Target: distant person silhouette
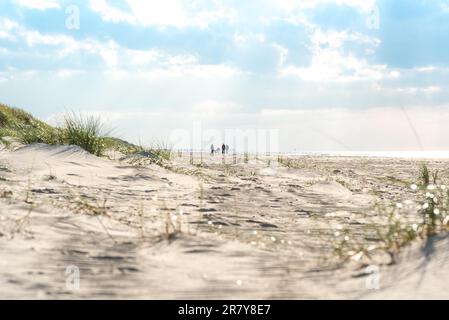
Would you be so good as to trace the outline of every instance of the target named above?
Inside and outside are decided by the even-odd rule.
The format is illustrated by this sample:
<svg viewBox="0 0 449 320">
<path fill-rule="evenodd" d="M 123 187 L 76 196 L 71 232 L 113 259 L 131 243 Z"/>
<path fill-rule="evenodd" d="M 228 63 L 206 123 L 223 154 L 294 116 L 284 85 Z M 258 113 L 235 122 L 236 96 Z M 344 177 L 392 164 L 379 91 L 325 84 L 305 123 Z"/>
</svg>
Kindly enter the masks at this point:
<svg viewBox="0 0 449 320">
<path fill-rule="evenodd" d="M 222 154 L 225 154 L 226 150 L 226 146 L 224 143 L 222 146 Z"/>
<path fill-rule="evenodd" d="M 211 155 L 214 155 L 215 149 L 213 143 L 210 148 L 211 148 Z"/>
<path fill-rule="evenodd" d="M 229 145 L 226 144 L 225 148 L 226 152 L 227 155 L 229 152 Z"/>
</svg>

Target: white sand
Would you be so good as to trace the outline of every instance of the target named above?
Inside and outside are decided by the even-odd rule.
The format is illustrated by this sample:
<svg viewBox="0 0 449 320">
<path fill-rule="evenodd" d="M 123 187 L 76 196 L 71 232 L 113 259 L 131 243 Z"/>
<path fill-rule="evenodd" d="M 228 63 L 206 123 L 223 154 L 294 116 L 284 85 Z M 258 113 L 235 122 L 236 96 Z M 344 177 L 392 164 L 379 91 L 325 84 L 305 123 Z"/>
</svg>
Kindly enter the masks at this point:
<svg viewBox="0 0 449 320">
<path fill-rule="evenodd" d="M 246 164 L 240 159 L 238 165 L 223 165 L 221 156 L 204 156 L 205 167 L 190 166 L 188 156 L 174 159 L 175 167 L 170 171 L 154 165 L 138 167 L 122 162 L 97 158 L 76 147 L 62 147 L 31 145 L 13 152 L 0 149 L 0 290 L 0 298 L 14 299 L 21 298 L 168 298 L 236 299 L 241 298 L 333 298 L 376 298 L 380 299 L 413 298 L 449 298 L 447 269 L 449 265 L 447 236 L 424 243 L 417 243 L 403 252 L 395 266 L 380 265 L 379 290 L 367 289 L 366 282 L 373 279 L 355 263 L 340 265 L 333 258 L 332 239 L 336 226 L 348 226 L 362 235 L 366 221 L 371 217 L 373 204 L 383 199 L 391 203 L 408 198 L 408 188 L 390 177 L 413 183 L 420 161 L 413 160 L 337 157 L 303 157 L 296 159 L 303 165 L 299 168 L 269 167 L 264 158 Z M 73 265 L 80 269 L 80 289 L 76 290 L 66 286 L 66 268 Z M 167 241 L 167 216 L 177 216 L 170 227 L 181 227 L 181 232 Z M 430 165 L 441 170 L 440 175 L 448 175 L 446 160 L 433 160 Z M 230 155 L 225 162 L 233 162 Z"/>
</svg>

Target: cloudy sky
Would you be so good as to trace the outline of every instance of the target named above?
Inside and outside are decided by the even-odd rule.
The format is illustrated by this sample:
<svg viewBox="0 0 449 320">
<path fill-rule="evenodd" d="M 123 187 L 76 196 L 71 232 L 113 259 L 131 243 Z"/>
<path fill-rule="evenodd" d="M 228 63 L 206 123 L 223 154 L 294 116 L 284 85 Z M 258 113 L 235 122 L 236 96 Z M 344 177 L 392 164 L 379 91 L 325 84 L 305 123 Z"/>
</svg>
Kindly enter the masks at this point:
<svg viewBox="0 0 449 320">
<path fill-rule="evenodd" d="M 149 1 L 145 0 L 0 0 L 0 102 L 23 108 L 45 120 L 55 121 L 62 112 L 70 110 L 100 114 L 118 136 L 137 142 L 168 137 L 177 129 L 191 130 L 194 123 L 200 122 L 204 129 L 279 129 L 280 149 L 284 151 L 300 151 L 449 150 L 449 0 L 184 0 Z"/>
</svg>

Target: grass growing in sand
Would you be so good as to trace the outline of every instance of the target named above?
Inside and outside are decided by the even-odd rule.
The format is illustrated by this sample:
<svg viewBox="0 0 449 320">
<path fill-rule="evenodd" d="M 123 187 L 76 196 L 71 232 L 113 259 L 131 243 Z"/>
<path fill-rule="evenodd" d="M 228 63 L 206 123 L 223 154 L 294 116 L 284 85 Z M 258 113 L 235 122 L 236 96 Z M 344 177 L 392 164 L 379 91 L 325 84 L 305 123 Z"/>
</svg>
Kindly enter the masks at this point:
<svg viewBox="0 0 449 320">
<path fill-rule="evenodd" d="M 376 209 L 378 220 L 367 228 L 367 232 L 370 236 L 371 244 L 359 239 L 346 228 L 344 232 L 336 231 L 335 236 L 336 240 L 334 244 L 336 253 L 343 259 L 352 259 L 358 261 L 365 257 L 370 259 L 377 253 L 387 253 L 391 258 L 390 263 L 394 263 L 398 254 L 402 249 L 418 239 L 424 239 L 449 231 L 449 188 L 439 180 L 437 171 L 432 172 L 424 163 L 420 169 L 418 179 L 420 183 L 409 186 L 415 198 L 406 200 L 393 206 L 384 206 L 378 205 Z"/>
<path fill-rule="evenodd" d="M 35 118 L 28 113 L 20 109 L 0 104 L 0 141 L 6 146 L 10 145 L 9 140 L 5 137 L 10 137 L 24 144 L 42 143 L 52 145 L 76 145 L 93 154 L 99 156 L 104 156 L 107 150 L 115 150 L 127 155 L 140 153 L 150 155 L 156 164 L 160 164 L 163 161 L 169 161 L 172 156 L 172 148 L 166 143 L 159 142 L 150 147 L 137 146 L 117 138 L 109 137 L 109 133 L 105 129 L 104 123 L 98 117 L 92 116 L 87 116 L 73 112 L 70 112 L 63 116 L 61 125 L 57 127 L 50 126 L 46 123 Z"/>
<path fill-rule="evenodd" d="M 277 160 L 280 165 L 291 169 L 303 169 L 304 167 L 304 165 L 295 160 L 283 157 L 279 155 L 278 154 Z"/>
<path fill-rule="evenodd" d="M 127 154 L 126 158 L 128 158 L 130 164 L 135 165 L 139 165 L 143 166 L 147 165 L 154 164 L 167 169 L 173 169 L 169 162 L 171 158 L 171 150 L 164 149 L 158 148 L 152 148 L 138 147 L 136 146 L 126 150 L 125 156 Z"/>
<path fill-rule="evenodd" d="M 178 235 L 182 233 L 182 223 L 180 218 L 179 217 L 168 212 L 166 212 L 166 217 L 164 225 L 164 232 L 161 232 L 160 236 L 162 240 L 167 240 L 169 241 L 175 239 Z"/>
<path fill-rule="evenodd" d="M 421 165 L 420 172 L 420 178 L 423 184 L 425 185 L 429 185 L 430 183 L 430 174 L 427 166 L 425 163 Z"/>
<path fill-rule="evenodd" d="M 54 144 L 59 143 L 59 135 L 58 130 L 41 121 L 36 119 L 26 112 L 20 109 L 8 107 L 8 106 L 0 104 L 0 137 L 4 143 L 6 141 L 4 137 L 13 137 L 26 144 L 37 143 L 43 143 Z"/>
<path fill-rule="evenodd" d="M 119 152 L 125 156 L 132 164 L 139 165 L 155 164 L 164 167 L 168 166 L 168 162 L 172 159 L 173 154 L 173 150 L 172 146 L 165 142 L 155 142 L 150 146 L 148 147 L 141 144 L 137 145 L 132 144 L 122 140 L 115 138 L 107 137 L 105 143 L 107 149 L 111 150 L 115 150 Z"/>
<path fill-rule="evenodd" d="M 78 115 L 72 112 L 64 116 L 63 126 L 60 130 L 60 137 L 64 144 L 76 145 L 93 154 L 100 156 L 104 153 L 106 146 L 104 138 L 105 134 L 104 127 L 100 119 L 93 116 L 86 116 Z"/>
<path fill-rule="evenodd" d="M 0 105 L 0 137 L 4 139 L 6 137 L 12 137 L 25 144 L 42 143 L 53 145 L 61 144 L 62 145 L 76 145 L 93 154 L 100 156 L 105 150 L 106 146 L 104 137 L 106 134 L 103 129 L 103 124 L 99 119 L 92 116 L 84 116 L 73 113 L 69 113 L 63 117 L 63 124 L 59 127 L 53 127 L 42 121 L 36 119 L 26 112 L 20 109 L 14 108 L 4 105 Z"/>
<path fill-rule="evenodd" d="M 152 154 L 157 158 L 165 161 L 169 161 L 172 159 L 173 151 L 173 147 L 167 143 L 165 142 L 159 142 L 161 141 L 153 143 L 150 147 L 145 147 L 139 146 L 138 149 L 140 151 L 147 152 Z"/>
</svg>

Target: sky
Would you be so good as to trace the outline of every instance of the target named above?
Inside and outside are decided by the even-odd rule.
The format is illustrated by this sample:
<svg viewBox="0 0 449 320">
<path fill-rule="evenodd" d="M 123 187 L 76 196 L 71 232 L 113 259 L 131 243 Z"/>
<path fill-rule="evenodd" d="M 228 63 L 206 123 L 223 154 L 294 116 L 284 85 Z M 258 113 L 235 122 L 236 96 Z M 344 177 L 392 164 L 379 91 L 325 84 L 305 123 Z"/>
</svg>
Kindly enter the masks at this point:
<svg viewBox="0 0 449 320">
<path fill-rule="evenodd" d="M 189 141 L 177 139 L 183 134 L 192 136 L 199 126 L 203 132 L 220 132 L 223 138 L 212 135 L 202 139 L 202 148 L 226 139 L 225 130 L 244 130 L 270 133 L 276 131 L 279 151 L 352 151 L 449 150 L 449 0 L 183 0 L 148 1 L 142 0 L 0 0 L 0 102 L 22 108 L 51 123 L 58 123 L 61 114 L 70 110 L 100 116 L 117 137 L 146 144 L 167 139 L 181 147 L 188 147 Z"/>
</svg>

